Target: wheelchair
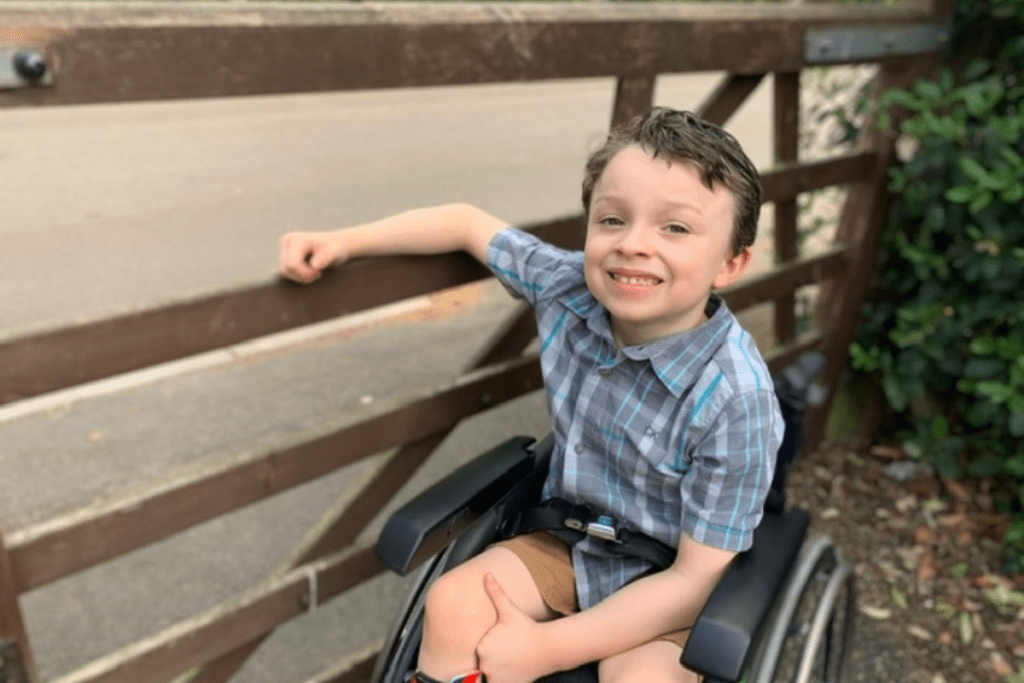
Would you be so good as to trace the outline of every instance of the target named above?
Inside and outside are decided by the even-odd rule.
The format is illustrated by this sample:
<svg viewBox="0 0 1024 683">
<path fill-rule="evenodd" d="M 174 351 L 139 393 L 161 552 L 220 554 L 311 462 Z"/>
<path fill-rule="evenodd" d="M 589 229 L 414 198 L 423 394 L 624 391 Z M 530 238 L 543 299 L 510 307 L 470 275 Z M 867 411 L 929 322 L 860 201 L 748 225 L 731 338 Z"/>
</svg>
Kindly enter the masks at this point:
<svg viewBox="0 0 1024 683">
<path fill-rule="evenodd" d="M 763 518 L 755 533 L 752 547 L 736 557 L 711 595 L 693 627 L 680 664 L 704 676 L 705 683 L 840 683 L 854 627 L 855 581 L 851 568 L 827 536 L 808 537 L 809 513 L 785 504 L 785 476 L 803 442 L 803 418 L 809 386 L 823 363 L 822 355 L 809 351 L 775 378 L 775 389 L 787 424 Z M 538 504 L 552 446 L 550 436 L 538 443 L 527 437 L 516 437 L 475 458 L 406 504 L 388 519 L 377 542 L 377 554 L 389 569 L 403 575 L 423 563 L 376 662 L 370 683 L 404 683 L 416 667 L 426 590 L 437 576 L 475 555 L 502 536 L 502 528 L 509 516 Z M 596 663 L 576 670 L 550 675 L 543 683 L 597 683 Z"/>
</svg>

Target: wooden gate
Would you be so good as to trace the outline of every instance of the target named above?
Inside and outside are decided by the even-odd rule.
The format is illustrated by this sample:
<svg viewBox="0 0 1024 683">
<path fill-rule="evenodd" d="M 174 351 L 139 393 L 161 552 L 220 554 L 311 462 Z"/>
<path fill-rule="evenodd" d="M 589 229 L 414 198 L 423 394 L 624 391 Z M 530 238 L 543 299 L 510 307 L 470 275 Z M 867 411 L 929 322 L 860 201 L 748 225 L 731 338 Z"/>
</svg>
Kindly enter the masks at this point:
<svg viewBox="0 0 1024 683">
<path fill-rule="evenodd" d="M 943 46 L 949 7 L 917 1 L 887 7 L 870 4 L 489 4 L 215 5 L 98 3 L 0 7 L 0 62 L 0 107 L 605 77 L 616 78 L 613 123 L 649 108 L 658 74 L 717 71 L 727 74 L 698 110 L 705 118 L 724 124 L 765 77 L 773 75 L 776 164 L 763 172 L 765 202 L 774 205 L 776 268 L 741 282 L 723 293 L 733 311 L 774 301 L 775 345 L 763 350 L 773 370 L 810 347 L 828 351 L 830 389 L 835 389 L 874 258 L 884 205 L 885 170 L 893 154 L 892 141 L 867 126 L 854 152 L 805 163 L 797 155 L 801 70 L 822 64 L 876 63 L 879 87 L 909 82 Z M 357 424 L 286 449 L 254 454 L 211 471 L 6 532 L 0 542 L 0 669 L 9 681 L 38 681 L 19 603 L 23 594 L 388 450 L 358 491 L 349 493 L 313 542 L 296 550 L 294 565 L 246 593 L 60 677 L 60 683 L 157 683 L 168 680 L 217 683 L 229 680 L 276 627 L 383 571 L 370 545 L 355 539 L 461 420 L 542 386 L 535 355 L 525 351 L 536 333 L 528 310 L 512 317 L 466 368 L 467 375 Z M 367 263 L 358 261 L 334 270 L 308 289 L 275 282 L 64 329 L 0 341 L 0 402 L 15 401 L 488 277 L 484 269 L 464 254 L 432 258 L 375 260 L 374 277 L 390 286 L 368 292 L 356 288 Z M 801 194 L 838 184 L 849 189 L 834 245 L 810 257 L 798 249 L 797 200 Z M 582 244 L 582 217 L 538 220 L 532 229 L 548 241 L 575 248 Z M 365 680 L 376 652 L 353 651 L 317 679 L 320 683 Z M 809 285 L 822 285 L 821 314 L 813 330 L 796 334 L 794 293 Z M 206 68 L 209 54 L 220 54 L 222 69 Z M 811 420 L 819 435 L 828 403 Z"/>
</svg>

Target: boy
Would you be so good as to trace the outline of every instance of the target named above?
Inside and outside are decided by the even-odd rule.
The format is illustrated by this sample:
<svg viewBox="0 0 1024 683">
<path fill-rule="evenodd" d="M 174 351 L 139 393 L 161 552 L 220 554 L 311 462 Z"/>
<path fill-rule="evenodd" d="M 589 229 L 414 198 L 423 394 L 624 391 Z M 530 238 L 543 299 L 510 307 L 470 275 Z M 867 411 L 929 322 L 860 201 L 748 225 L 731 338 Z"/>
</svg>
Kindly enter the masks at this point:
<svg viewBox="0 0 1024 683">
<path fill-rule="evenodd" d="M 638 558 L 613 556 L 589 536 L 572 547 L 543 531 L 500 542 L 440 578 L 429 591 L 417 678 L 420 683 L 475 680 L 481 671 L 490 683 L 528 683 L 548 674 L 598 660 L 601 683 L 699 680 L 678 664 L 687 631 L 735 553 L 749 547 L 770 482 L 783 427 L 769 374 L 753 343 L 713 291 L 735 282 L 747 268 L 761 204 L 758 173 L 732 136 L 686 112 L 657 108 L 613 133 L 587 163 L 582 198 L 587 217 L 586 245 L 582 254 L 555 249 L 477 209 L 462 205 L 420 209 L 363 226 L 326 233 L 292 233 L 280 240 L 280 272 L 300 282 L 313 281 L 326 266 L 358 256 L 466 250 L 489 267 L 510 291 L 534 304 L 537 313 L 541 359 L 555 443 L 545 494 L 589 505 L 679 550 L 671 566 L 658 572 Z"/>
</svg>

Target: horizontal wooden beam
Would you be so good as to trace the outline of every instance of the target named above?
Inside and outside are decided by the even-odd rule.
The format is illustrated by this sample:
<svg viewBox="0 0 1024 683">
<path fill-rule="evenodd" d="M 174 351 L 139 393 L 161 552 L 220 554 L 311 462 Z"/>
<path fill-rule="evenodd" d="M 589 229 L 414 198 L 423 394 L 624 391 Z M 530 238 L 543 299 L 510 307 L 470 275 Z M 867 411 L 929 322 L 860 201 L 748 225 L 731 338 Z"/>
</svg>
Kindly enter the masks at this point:
<svg viewBox="0 0 1024 683">
<path fill-rule="evenodd" d="M 784 264 L 767 273 L 746 279 L 737 284 L 721 290 L 720 294 L 733 311 L 739 311 L 764 302 L 776 300 L 781 294 L 793 292 L 799 287 L 821 282 L 827 279 L 841 277 L 845 274 L 847 251 L 844 245 L 834 245 L 821 254 Z"/>
<path fill-rule="evenodd" d="M 385 569 L 374 554 L 371 541 L 346 552 L 313 564 L 301 567 L 201 614 L 107 655 L 55 680 L 50 683 L 162 683 L 181 673 L 249 643 L 309 609 L 311 600 L 322 603 L 381 573 Z M 316 596 L 310 592 L 316 586 Z"/>
<path fill-rule="evenodd" d="M 489 277 L 489 271 L 465 253 L 432 257 L 400 257 L 357 260 L 340 268 L 329 269 L 321 280 L 308 287 L 280 281 L 241 290 L 225 292 L 182 303 L 0 342 L 0 404 L 17 400 L 239 343 L 250 339 L 360 311 Z M 529 228 L 544 240 L 573 249 L 582 245 L 583 228 L 581 219 L 577 216 L 548 221 Z M 381 286 L 370 288 L 362 286 L 369 277 Z"/>
<path fill-rule="evenodd" d="M 682 72 L 721 71 L 742 74 L 798 70 L 804 65 L 807 30 L 818 27 L 915 25 L 933 20 L 928 2 L 844 4 L 794 3 L 333 3 L 323 6 L 246 3 L 56 3 L 16 3 L 0 9 L 0 40 L 13 46 L 33 48 L 44 55 L 51 67 L 52 85 L 0 91 L 0 106 L 85 103 L 504 82 Z"/>
<path fill-rule="evenodd" d="M 305 443 L 219 466 L 215 471 L 197 474 L 129 497 L 86 508 L 9 533 L 6 537 L 18 592 L 22 593 L 168 537 L 200 523 L 265 499 L 387 449 L 409 443 L 452 427 L 467 417 L 543 386 L 536 357 L 529 356 L 489 368 L 425 397 Z"/>
<path fill-rule="evenodd" d="M 823 350 L 826 340 L 826 336 L 821 330 L 812 330 L 801 335 L 786 344 L 771 350 L 764 356 L 766 364 L 773 375 L 781 371 L 806 351 L 813 349 Z"/>
<path fill-rule="evenodd" d="M 763 201 L 767 203 L 794 199 L 802 193 L 860 180 L 875 167 L 877 156 L 871 152 L 859 152 L 811 162 L 796 163 L 782 163 L 762 173 Z"/>
</svg>

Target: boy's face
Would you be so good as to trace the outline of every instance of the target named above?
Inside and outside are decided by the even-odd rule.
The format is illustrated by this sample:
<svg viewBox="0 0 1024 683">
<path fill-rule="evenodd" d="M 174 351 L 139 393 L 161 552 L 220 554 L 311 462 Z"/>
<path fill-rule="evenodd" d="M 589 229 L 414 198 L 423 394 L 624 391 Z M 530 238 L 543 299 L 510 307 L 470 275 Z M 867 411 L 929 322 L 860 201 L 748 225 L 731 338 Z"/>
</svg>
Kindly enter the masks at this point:
<svg viewBox="0 0 1024 683">
<path fill-rule="evenodd" d="M 614 156 L 595 185 L 589 210 L 585 254 L 585 277 L 590 290 L 609 312 L 611 325 L 618 339 L 626 345 L 646 343 L 694 328 L 705 320 L 704 310 L 712 288 L 722 288 L 740 278 L 750 259 L 749 249 L 733 256 L 731 247 L 734 213 L 733 197 L 724 187 L 706 188 L 693 164 L 654 158 L 638 147 L 628 147 Z"/>
</svg>

